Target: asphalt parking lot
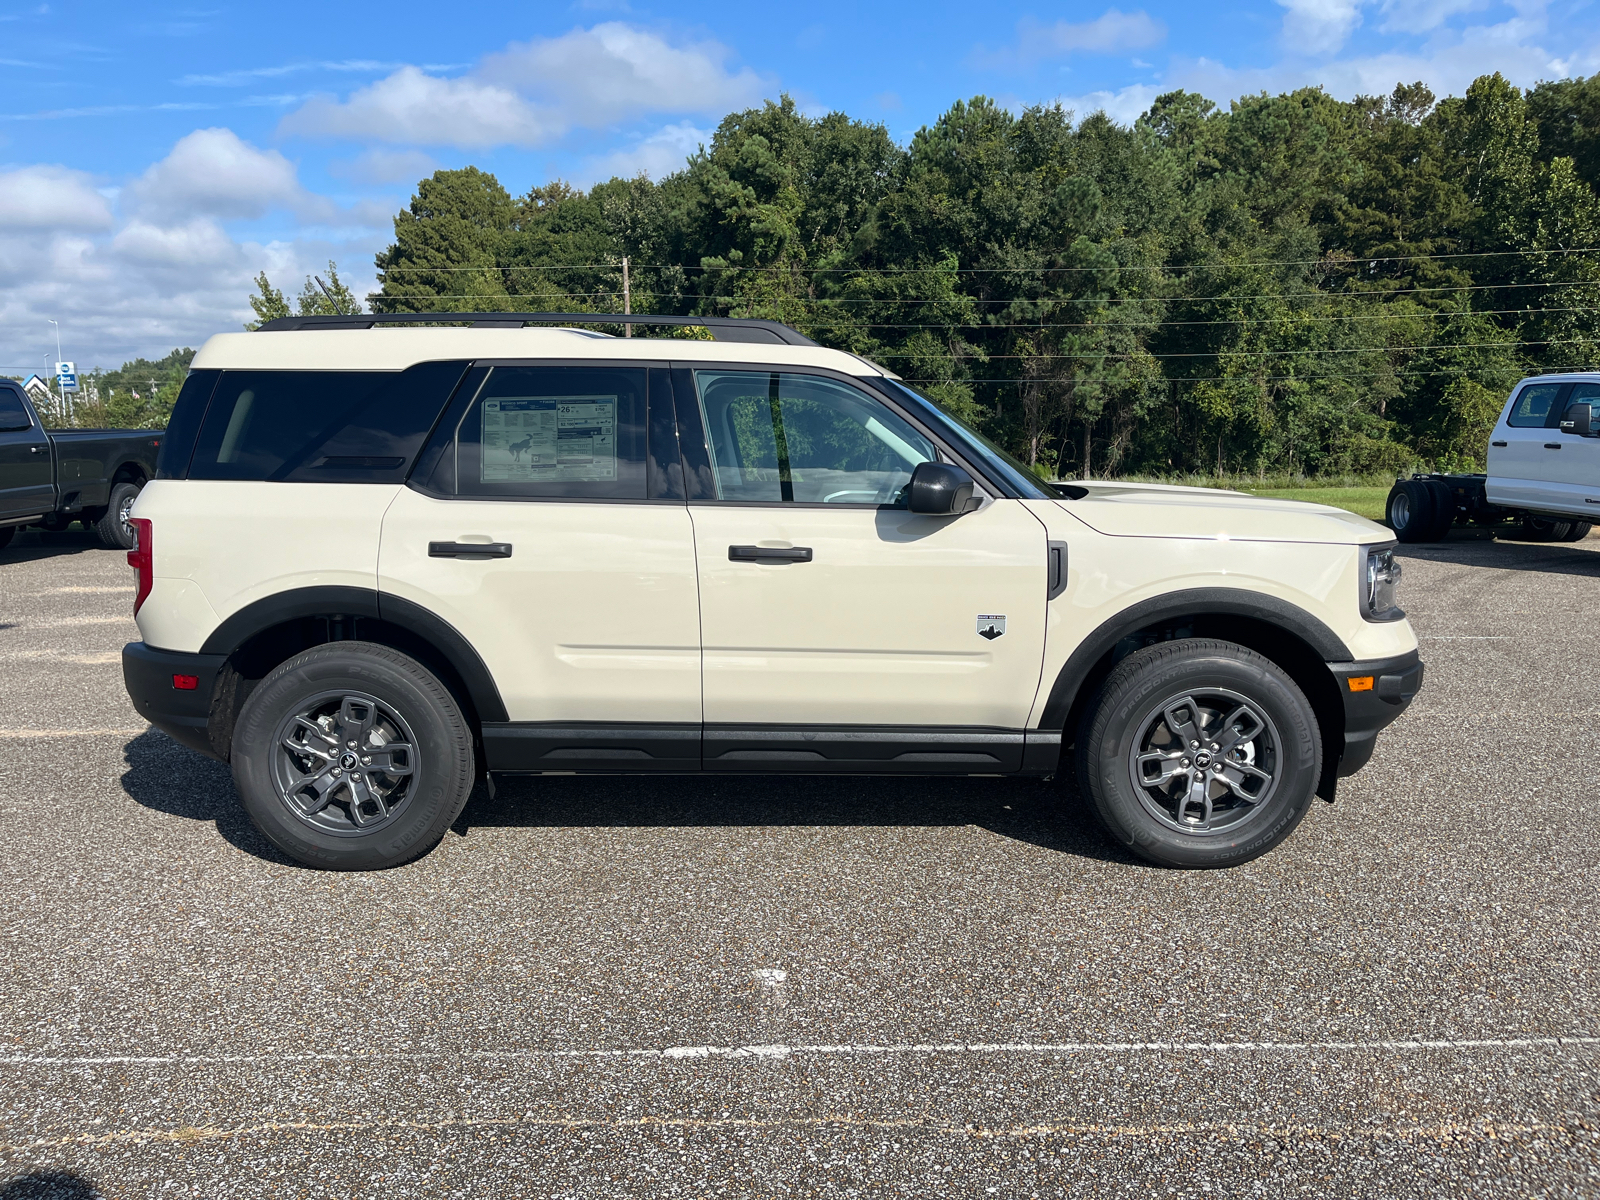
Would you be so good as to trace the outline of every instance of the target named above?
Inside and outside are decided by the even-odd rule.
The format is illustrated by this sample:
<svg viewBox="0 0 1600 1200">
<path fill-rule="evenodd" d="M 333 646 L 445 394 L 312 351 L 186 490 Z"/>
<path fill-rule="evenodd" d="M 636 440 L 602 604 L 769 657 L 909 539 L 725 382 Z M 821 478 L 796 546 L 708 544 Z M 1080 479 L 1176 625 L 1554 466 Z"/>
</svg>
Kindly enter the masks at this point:
<svg viewBox="0 0 1600 1200">
<path fill-rule="evenodd" d="M 1600 547 L 1462 541 L 1406 550 L 1404 594 L 1429 666 L 1427 689 L 1333 806 L 1318 803 L 1293 839 L 1267 858 L 1225 874 L 1163 871 L 1130 860 L 1041 781 L 550 778 L 479 790 L 453 833 L 426 859 L 386 873 L 341 876 L 299 869 L 257 837 L 238 809 L 227 770 L 144 728 L 122 692 L 118 649 L 135 634 L 124 558 L 71 534 L 23 536 L 0 562 L 0 1197 L 389 1197 L 1270 1195 L 1275 1196 L 1576 1196 L 1600 1193 L 1600 654 L 1593 629 Z"/>
</svg>

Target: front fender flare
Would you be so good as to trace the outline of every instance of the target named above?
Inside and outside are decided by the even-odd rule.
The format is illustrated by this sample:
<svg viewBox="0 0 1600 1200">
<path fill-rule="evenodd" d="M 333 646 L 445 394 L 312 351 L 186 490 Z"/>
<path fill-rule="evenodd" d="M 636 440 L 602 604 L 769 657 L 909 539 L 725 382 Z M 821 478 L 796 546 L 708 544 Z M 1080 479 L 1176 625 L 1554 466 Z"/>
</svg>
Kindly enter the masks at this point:
<svg viewBox="0 0 1600 1200">
<path fill-rule="evenodd" d="M 1142 601 L 1116 613 L 1079 643 L 1062 667 L 1048 697 L 1039 726 L 1045 729 L 1063 729 L 1085 679 L 1097 664 L 1121 640 L 1139 630 L 1168 621 L 1205 616 L 1237 616 L 1267 624 L 1300 639 L 1325 662 L 1351 662 L 1354 657 L 1342 640 L 1321 620 L 1297 606 L 1272 596 L 1240 589 L 1204 588 L 1174 592 Z"/>
</svg>

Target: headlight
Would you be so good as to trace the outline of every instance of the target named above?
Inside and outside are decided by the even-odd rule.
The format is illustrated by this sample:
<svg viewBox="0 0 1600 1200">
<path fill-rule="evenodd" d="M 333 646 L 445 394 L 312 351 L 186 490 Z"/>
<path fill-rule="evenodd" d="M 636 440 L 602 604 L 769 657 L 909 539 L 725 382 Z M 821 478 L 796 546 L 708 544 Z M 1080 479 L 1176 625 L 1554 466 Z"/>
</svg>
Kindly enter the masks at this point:
<svg viewBox="0 0 1600 1200">
<path fill-rule="evenodd" d="M 1397 605 L 1397 589 L 1402 576 L 1402 565 L 1395 557 L 1395 548 L 1391 545 L 1364 547 L 1364 569 L 1362 575 L 1362 613 L 1368 621 L 1390 621 L 1402 619 L 1405 614 Z"/>
</svg>

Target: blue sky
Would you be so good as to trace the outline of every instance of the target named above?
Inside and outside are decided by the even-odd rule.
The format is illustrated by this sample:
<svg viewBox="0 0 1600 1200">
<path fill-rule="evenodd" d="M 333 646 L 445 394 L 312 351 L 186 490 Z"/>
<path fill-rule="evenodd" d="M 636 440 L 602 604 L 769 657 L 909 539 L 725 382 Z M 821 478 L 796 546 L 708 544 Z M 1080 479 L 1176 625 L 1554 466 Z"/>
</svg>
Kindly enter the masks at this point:
<svg viewBox="0 0 1600 1200">
<path fill-rule="evenodd" d="M 117 3 L 11 5 L 0 6 L 0 372 L 37 370 L 55 355 L 53 319 L 60 322 L 64 353 L 83 369 L 198 343 L 247 319 L 252 276 L 264 269 L 290 293 L 331 257 L 359 294 L 373 286 L 372 254 L 389 241 L 391 217 L 429 170 L 473 164 L 493 171 L 513 193 L 558 176 L 580 184 L 643 170 L 657 177 L 677 167 L 727 112 L 788 91 L 805 109 L 879 120 L 902 142 L 956 99 L 984 92 L 1014 106 L 1049 100 L 1131 121 L 1160 92 L 1183 86 L 1224 103 L 1241 93 L 1318 84 L 1341 98 L 1421 78 L 1440 94 L 1457 93 L 1476 75 L 1498 69 L 1518 84 L 1600 70 L 1600 17 L 1592 4 L 1553 0 L 1230 0 L 1214 3 L 962 3 L 650 4 L 647 0 L 501 5 L 295 3 L 169 6 Z"/>
</svg>

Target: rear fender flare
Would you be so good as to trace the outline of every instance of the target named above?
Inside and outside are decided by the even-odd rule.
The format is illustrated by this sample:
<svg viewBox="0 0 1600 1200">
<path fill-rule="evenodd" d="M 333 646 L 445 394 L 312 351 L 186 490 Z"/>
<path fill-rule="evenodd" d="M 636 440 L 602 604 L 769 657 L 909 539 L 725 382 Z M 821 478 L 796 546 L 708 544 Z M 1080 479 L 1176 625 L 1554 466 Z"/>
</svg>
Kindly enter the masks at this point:
<svg viewBox="0 0 1600 1200">
<path fill-rule="evenodd" d="M 403 630 L 432 647 L 456 671 L 481 722 L 509 720 L 495 681 L 480 655 L 463 635 L 439 615 L 414 602 L 371 589 L 343 586 L 323 586 L 294 589 L 255 601 L 227 617 L 210 633 L 201 649 L 201 653 L 231 655 L 256 635 L 287 622 L 305 618 L 337 616 L 377 620 Z"/>
</svg>

